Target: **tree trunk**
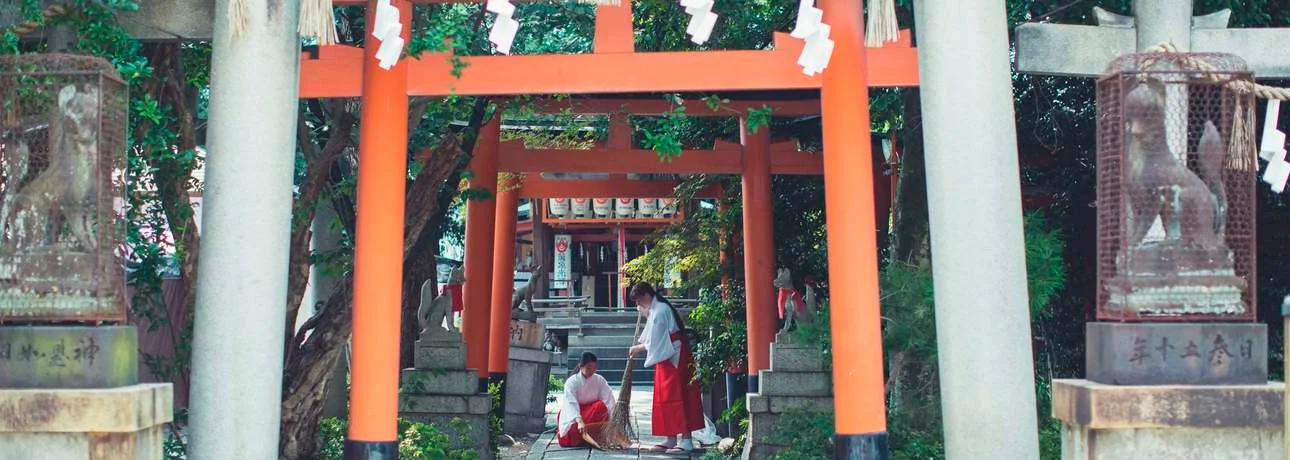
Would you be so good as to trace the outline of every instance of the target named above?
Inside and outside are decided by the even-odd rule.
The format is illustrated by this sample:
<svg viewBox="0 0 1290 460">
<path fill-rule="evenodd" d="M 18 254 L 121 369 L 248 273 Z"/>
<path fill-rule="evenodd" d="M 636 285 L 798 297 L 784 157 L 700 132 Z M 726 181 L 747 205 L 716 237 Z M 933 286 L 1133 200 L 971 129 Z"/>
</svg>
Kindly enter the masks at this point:
<svg viewBox="0 0 1290 460">
<path fill-rule="evenodd" d="M 315 459 L 319 446 L 318 424 L 321 418 L 328 384 L 342 384 L 329 378 L 335 365 L 352 330 L 353 318 L 352 314 L 353 274 L 346 276 L 320 312 L 304 324 L 295 334 L 285 365 L 281 436 L 281 457 L 285 459 Z M 421 172 L 408 188 L 405 207 L 404 270 L 419 258 L 413 251 L 427 227 L 427 223 L 445 212 L 447 208 L 440 205 L 437 192 L 447 179 L 460 169 L 462 155 L 457 136 L 449 135 L 435 149 L 422 152 L 415 160 L 424 164 Z M 343 219 L 354 214 L 352 207 L 341 213 Z"/>
<path fill-rule="evenodd" d="M 895 205 L 895 229 L 893 237 L 893 252 L 895 260 L 920 266 L 927 266 L 930 262 L 929 218 L 928 213 L 927 182 L 925 172 L 925 160 L 922 136 L 922 126 L 920 92 L 917 88 L 905 90 L 903 97 L 904 101 L 905 127 L 903 138 L 904 149 L 901 153 L 900 175 Z"/>
</svg>

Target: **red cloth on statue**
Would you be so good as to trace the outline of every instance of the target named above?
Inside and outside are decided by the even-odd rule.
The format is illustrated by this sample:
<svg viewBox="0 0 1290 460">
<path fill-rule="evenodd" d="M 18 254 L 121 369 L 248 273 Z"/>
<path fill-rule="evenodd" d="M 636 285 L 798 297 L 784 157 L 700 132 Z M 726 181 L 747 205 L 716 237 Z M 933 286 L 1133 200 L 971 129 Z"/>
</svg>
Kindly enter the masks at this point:
<svg viewBox="0 0 1290 460">
<path fill-rule="evenodd" d="M 789 298 L 791 298 L 796 302 L 797 308 L 797 313 L 803 312 L 805 308 L 805 305 L 799 292 L 795 290 L 786 288 L 780 288 L 778 292 L 778 300 L 779 316 L 782 320 L 785 316 L 785 307 Z"/>
<path fill-rule="evenodd" d="M 594 402 L 580 405 L 581 418 L 585 424 L 604 423 L 609 422 L 609 410 L 602 401 L 592 401 Z M 585 444 L 579 427 L 575 422 L 564 435 L 559 435 L 557 429 L 557 436 L 558 444 L 562 447 L 580 447 Z M 560 418 L 564 414 L 557 414 L 556 426 L 560 426 Z"/>
<path fill-rule="evenodd" d="M 449 295 L 452 303 L 452 312 L 460 312 L 464 310 L 463 291 L 463 284 L 445 284 L 443 287 L 443 291 Z"/>
<path fill-rule="evenodd" d="M 653 409 L 651 419 L 653 436 L 671 436 L 688 434 L 705 427 L 704 415 L 701 404 L 701 392 L 697 383 L 693 382 L 693 356 L 688 342 L 679 331 L 671 333 L 671 340 L 681 342 L 679 366 L 674 366 L 669 358 L 655 364 L 653 402 Z"/>
</svg>

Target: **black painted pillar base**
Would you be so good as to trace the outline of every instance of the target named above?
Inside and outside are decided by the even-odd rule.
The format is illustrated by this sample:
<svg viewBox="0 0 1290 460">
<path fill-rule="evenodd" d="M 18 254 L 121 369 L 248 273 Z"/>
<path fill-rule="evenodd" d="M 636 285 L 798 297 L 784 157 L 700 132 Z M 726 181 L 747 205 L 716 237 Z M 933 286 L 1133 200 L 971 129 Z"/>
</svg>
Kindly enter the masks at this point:
<svg viewBox="0 0 1290 460">
<path fill-rule="evenodd" d="M 344 460 L 396 460 L 398 451 L 396 441 L 358 441 L 346 440 L 344 446 Z"/>
<path fill-rule="evenodd" d="M 478 393 L 484 394 L 488 393 L 489 377 L 479 377 L 478 382 Z"/>
<path fill-rule="evenodd" d="M 499 373 L 490 373 L 488 379 L 489 385 L 497 384 L 499 388 L 500 403 L 493 408 L 494 415 L 500 418 L 504 418 L 506 401 L 506 385 L 507 373 L 503 372 Z"/>
<path fill-rule="evenodd" d="M 759 376 L 755 375 L 749 374 L 747 378 L 747 382 L 746 393 L 759 393 Z"/>
<path fill-rule="evenodd" d="M 857 434 L 846 435 L 840 434 L 835 435 L 835 460 L 889 460 L 888 436 L 886 432 L 879 433 Z"/>
<path fill-rule="evenodd" d="M 745 401 L 747 392 L 747 375 L 725 374 L 727 409 L 733 406 L 739 401 Z M 738 422 L 734 421 L 726 424 L 726 435 L 738 432 Z"/>
</svg>

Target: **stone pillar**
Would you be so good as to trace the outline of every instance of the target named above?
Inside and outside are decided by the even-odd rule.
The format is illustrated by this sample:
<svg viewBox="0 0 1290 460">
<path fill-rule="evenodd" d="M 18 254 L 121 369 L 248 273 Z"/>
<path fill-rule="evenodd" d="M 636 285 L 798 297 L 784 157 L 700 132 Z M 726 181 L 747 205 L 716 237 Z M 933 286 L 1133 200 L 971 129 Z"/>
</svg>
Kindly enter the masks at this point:
<svg viewBox="0 0 1290 460">
<path fill-rule="evenodd" d="M 1193 0 L 1133 0 L 1132 7 L 1135 20 L 1137 51 L 1141 52 L 1165 42 L 1171 42 L 1181 50 L 1189 50 L 1191 46 Z"/>
<path fill-rule="evenodd" d="M 939 358 L 946 451 L 948 458 L 993 458 L 1038 459 L 1037 424 L 1021 202 L 1005 5 L 1003 0 L 968 0 L 942 3 L 922 0 L 916 3 L 923 114 Z"/>
<path fill-rule="evenodd" d="M 467 203 L 464 267 L 465 281 L 463 297 L 464 306 L 462 329 L 469 355 L 466 361 L 469 367 L 477 370 L 479 391 L 484 392 L 487 386 L 489 337 L 492 281 L 493 247 L 495 227 L 495 208 L 494 197 L 497 188 L 498 154 L 501 114 L 497 113 L 481 129 L 469 168 L 472 174 L 469 184 L 471 189 L 487 191 L 488 199 L 470 199 Z"/>
<path fill-rule="evenodd" d="M 512 321 L 512 331 L 508 338 L 509 361 L 507 379 L 509 383 L 504 386 L 504 419 L 505 431 L 509 433 L 539 433 L 545 431 L 547 395 L 552 366 L 558 363 L 556 354 L 540 348 L 545 334 L 545 329 L 541 324 L 525 321 Z"/>
<path fill-rule="evenodd" d="M 820 7 L 824 12 L 823 21 L 831 26 L 835 49 L 828 69 L 824 70 L 821 94 L 829 268 L 836 432 L 835 457 L 840 458 L 884 459 L 888 456 L 877 255 L 872 178 L 873 168 L 864 37 L 864 17 L 861 2 L 846 0 L 823 0 Z"/>
<path fill-rule="evenodd" d="M 298 103 L 299 38 L 297 32 L 299 0 L 249 0 L 245 28 L 235 37 L 227 14 L 216 15 L 211 72 L 211 92 L 201 257 L 199 261 L 193 353 L 189 452 L 196 458 L 274 458 L 278 456 L 286 293 Z M 216 11 L 227 11 L 230 2 L 217 0 Z"/>
<path fill-rule="evenodd" d="M 773 241 L 772 208 L 770 162 L 770 126 L 761 126 L 754 132 L 747 126 L 747 118 L 741 117 L 739 122 L 743 157 L 742 192 L 743 206 L 745 289 L 747 302 L 748 378 L 748 392 L 756 392 L 758 387 L 758 374 L 760 370 L 768 369 L 770 345 L 777 325 L 777 306 L 772 284 L 775 260 L 775 249 Z"/>
<path fill-rule="evenodd" d="M 323 412 L 323 417 L 344 417 L 347 411 L 348 391 L 346 381 L 349 369 L 348 360 L 348 340 L 345 346 L 346 351 L 342 352 L 335 365 L 324 390 L 326 393 Z M 317 206 L 312 228 L 311 250 L 319 252 L 331 251 L 339 247 L 342 234 L 332 226 L 337 216 L 335 209 L 330 200 L 322 200 Z M 309 283 L 301 310 L 305 312 L 305 307 L 310 307 L 311 315 L 316 315 L 318 303 L 327 301 L 335 291 L 338 278 L 325 274 L 321 266 L 315 264 L 311 266 Z M 307 319 L 303 313 L 297 322 L 297 326 Z"/>
<path fill-rule="evenodd" d="M 505 396 L 506 376 L 508 368 L 511 320 L 511 300 L 514 293 L 514 276 L 517 216 L 518 210 L 518 183 L 507 183 L 499 184 L 495 212 L 496 226 L 494 235 L 493 248 L 490 325 L 487 369 L 490 383 L 501 384 Z"/>
</svg>

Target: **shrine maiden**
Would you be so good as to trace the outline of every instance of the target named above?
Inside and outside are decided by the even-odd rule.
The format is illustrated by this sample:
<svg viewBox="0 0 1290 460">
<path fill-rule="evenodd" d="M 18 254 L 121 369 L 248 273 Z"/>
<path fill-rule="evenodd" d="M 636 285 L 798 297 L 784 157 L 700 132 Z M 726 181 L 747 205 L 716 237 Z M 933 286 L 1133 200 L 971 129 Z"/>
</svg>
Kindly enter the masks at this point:
<svg viewBox="0 0 1290 460">
<path fill-rule="evenodd" d="M 561 447 L 580 447 L 586 445 L 598 447 L 594 440 L 599 431 L 603 429 L 609 420 L 615 399 L 609 384 L 601 375 L 597 374 L 597 357 L 591 353 L 583 353 L 576 372 L 565 381 L 563 402 L 557 416 L 557 440 Z"/>
<path fill-rule="evenodd" d="M 642 314 L 649 315 L 638 344 L 629 349 L 629 354 L 633 356 L 645 352 L 645 367 L 654 366 L 654 385 L 653 410 L 651 417 L 653 435 L 666 437 L 666 441 L 651 450 L 681 453 L 695 450 L 690 432 L 706 427 L 701 405 L 700 390 L 697 384 L 692 382 L 694 373 L 692 351 L 683 331 L 684 325 L 680 313 L 647 283 L 638 283 L 631 288 L 630 296 Z M 678 445 L 678 435 L 681 439 Z"/>
</svg>

